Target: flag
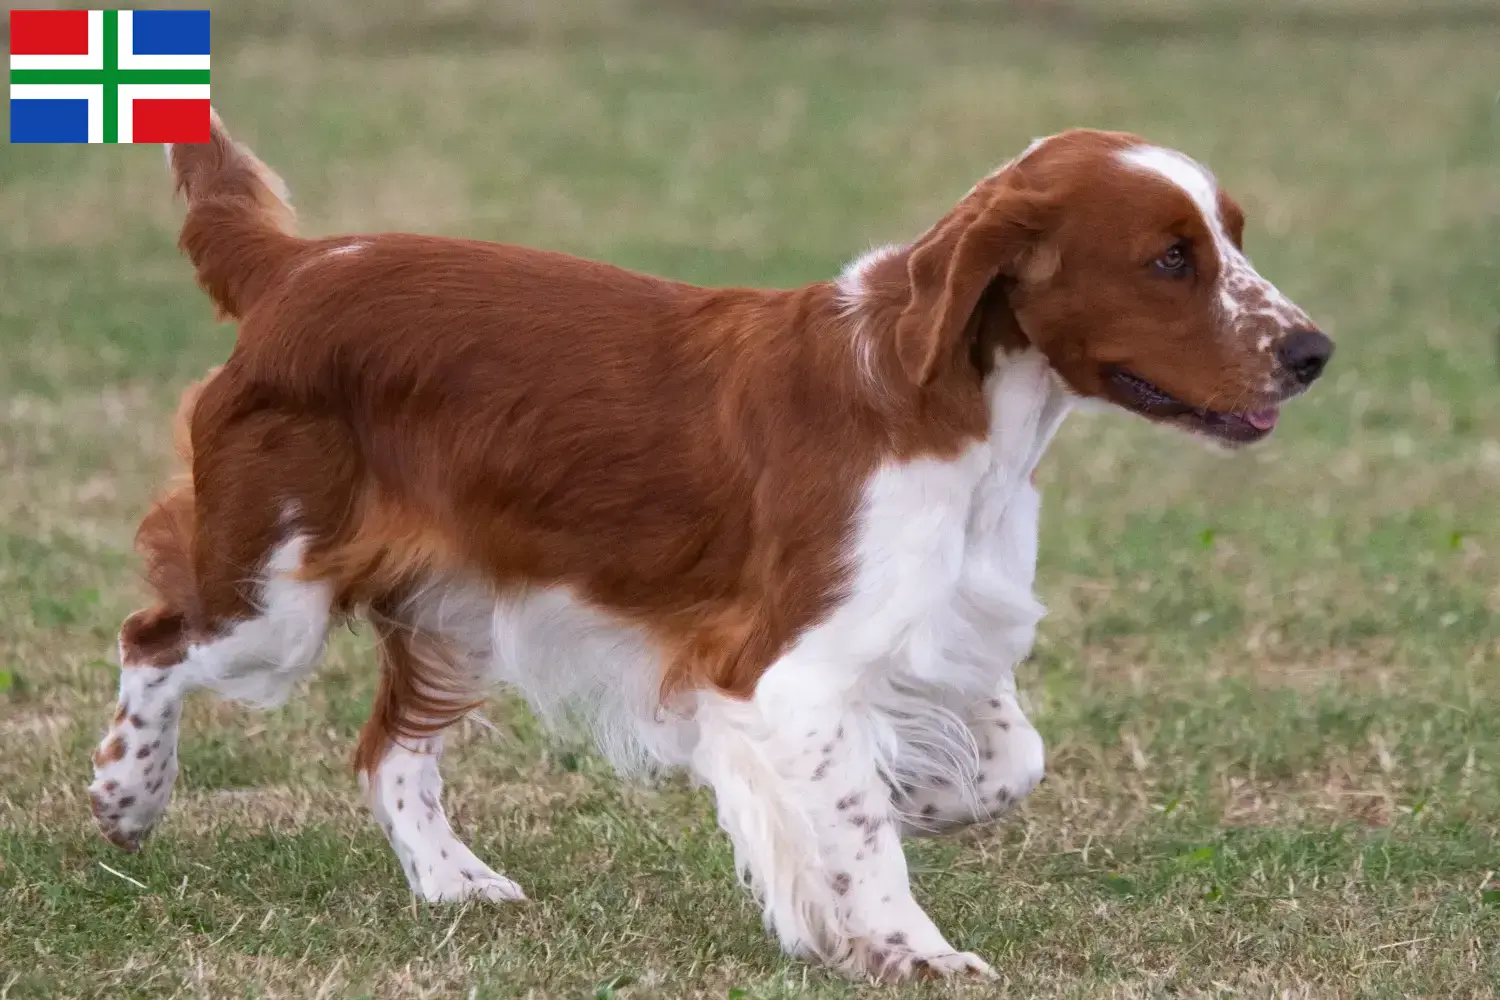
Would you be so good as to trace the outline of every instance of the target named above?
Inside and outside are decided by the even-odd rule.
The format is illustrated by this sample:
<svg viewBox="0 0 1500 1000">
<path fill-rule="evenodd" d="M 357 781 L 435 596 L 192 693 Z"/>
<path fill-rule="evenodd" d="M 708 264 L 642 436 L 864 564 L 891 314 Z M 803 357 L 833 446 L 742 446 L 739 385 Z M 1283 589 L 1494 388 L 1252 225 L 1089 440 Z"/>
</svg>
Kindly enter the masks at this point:
<svg viewBox="0 0 1500 1000">
<path fill-rule="evenodd" d="M 15 143 L 188 143 L 209 141 L 209 84 L 210 12 L 206 10 L 10 10 L 10 142 Z"/>
</svg>

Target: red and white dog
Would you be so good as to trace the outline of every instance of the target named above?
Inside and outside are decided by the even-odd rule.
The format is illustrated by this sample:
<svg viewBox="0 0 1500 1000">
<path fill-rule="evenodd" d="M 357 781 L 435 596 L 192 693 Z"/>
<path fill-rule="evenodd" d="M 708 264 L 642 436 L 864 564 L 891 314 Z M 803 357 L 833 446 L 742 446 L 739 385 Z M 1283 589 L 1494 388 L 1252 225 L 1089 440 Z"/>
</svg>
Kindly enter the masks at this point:
<svg viewBox="0 0 1500 1000">
<path fill-rule="evenodd" d="M 369 617 L 378 632 L 381 688 L 355 757 L 363 788 L 414 892 L 428 900 L 520 899 L 523 891 L 457 840 L 441 807 L 440 734 L 497 683 L 513 686 L 549 721 L 583 721 L 622 769 L 686 768 L 715 791 L 720 824 L 782 947 L 863 977 L 991 973 L 980 957 L 955 950 L 911 895 L 901 835 L 987 819 L 1016 803 L 1044 777 L 1043 741 L 1019 708 L 1013 676 L 1045 611 L 1033 596 L 1039 499 L 1029 477 L 1074 403 L 1093 398 L 1234 446 L 1266 437 L 1284 403 L 1319 376 L 1333 346 L 1241 253 L 1242 213 L 1206 170 L 1185 156 L 1122 133 L 1073 131 L 1040 141 L 985 179 L 917 241 L 868 253 L 836 279 L 793 290 L 706 289 L 525 247 L 403 234 L 297 239 L 279 180 L 215 121 L 211 143 L 168 147 L 172 173 L 189 206 L 180 241 L 219 312 L 240 322 L 231 358 L 183 399 L 180 447 L 192 470 L 143 520 L 138 539 L 158 601 L 122 624 L 119 710 L 95 757 L 92 807 L 106 838 L 135 850 L 162 816 L 173 788 L 182 698 L 194 687 L 273 706 L 315 667 L 330 627 L 354 614 Z"/>
</svg>

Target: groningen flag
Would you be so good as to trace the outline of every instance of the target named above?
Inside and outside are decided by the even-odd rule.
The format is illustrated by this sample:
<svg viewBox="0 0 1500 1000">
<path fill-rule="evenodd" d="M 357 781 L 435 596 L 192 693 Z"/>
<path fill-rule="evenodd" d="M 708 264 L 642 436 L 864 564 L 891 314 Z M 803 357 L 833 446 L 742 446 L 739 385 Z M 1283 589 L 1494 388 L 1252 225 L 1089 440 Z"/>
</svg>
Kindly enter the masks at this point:
<svg viewBox="0 0 1500 1000">
<path fill-rule="evenodd" d="M 164 11 L 138 10 L 10 10 L 10 142 L 15 143 L 128 143 L 207 142 L 209 138 L 209 84 L 210 14 L 208 10 Z"/>
</svg>

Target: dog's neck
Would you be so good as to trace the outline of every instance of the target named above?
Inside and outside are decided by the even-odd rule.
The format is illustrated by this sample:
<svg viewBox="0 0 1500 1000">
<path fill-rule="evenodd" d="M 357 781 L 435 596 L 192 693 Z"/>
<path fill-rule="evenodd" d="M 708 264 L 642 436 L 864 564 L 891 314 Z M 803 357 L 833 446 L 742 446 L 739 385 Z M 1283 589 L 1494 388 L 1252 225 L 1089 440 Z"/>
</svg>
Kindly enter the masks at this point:
<svg viewBox="0 0 1500 1000">
<path fill-rule="evenodd" d="M 991 444 L 996 447 L 997 457 L 1014 454 L 1021 463 L 1021 471 L 1029 475 L 1073 406 L 1075 399 L 1040 351 L 1027 347 L 1017 351 L 997 351 L 994 370 L 985 379 L 986 394 L 991 402 Z"/>
<path fill-rule="evenodd" d="M 997 350 L 993 370 L 985 377 L 984 387 L 990 410 L 988 442 L 992 457 L 986 480 L 984 503 L 999 503 L 1003 509 L 1016 489 L 1030 479 L 1048 446 L 1076 401 L 1039 350 L 1029 347 L 1018 351 Z"/>
</svg>

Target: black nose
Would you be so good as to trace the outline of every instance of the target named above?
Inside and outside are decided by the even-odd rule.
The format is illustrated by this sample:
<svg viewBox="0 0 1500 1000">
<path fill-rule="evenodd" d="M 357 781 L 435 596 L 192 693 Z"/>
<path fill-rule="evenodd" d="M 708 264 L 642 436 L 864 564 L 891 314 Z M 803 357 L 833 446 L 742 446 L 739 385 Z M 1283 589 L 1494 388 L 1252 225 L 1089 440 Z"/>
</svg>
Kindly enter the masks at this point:
<svg viewBox="0 0 1500 1000">
<path fill-rule="evenodd" d="M 1333 342 L 1318 330 L 1304 329 L 1295 331 L 1284 337 L 1276 351 L 1278 359 L 1301 385 L 1309 385 L 1321 375 L 1333 351 Z"/>
</svg>

